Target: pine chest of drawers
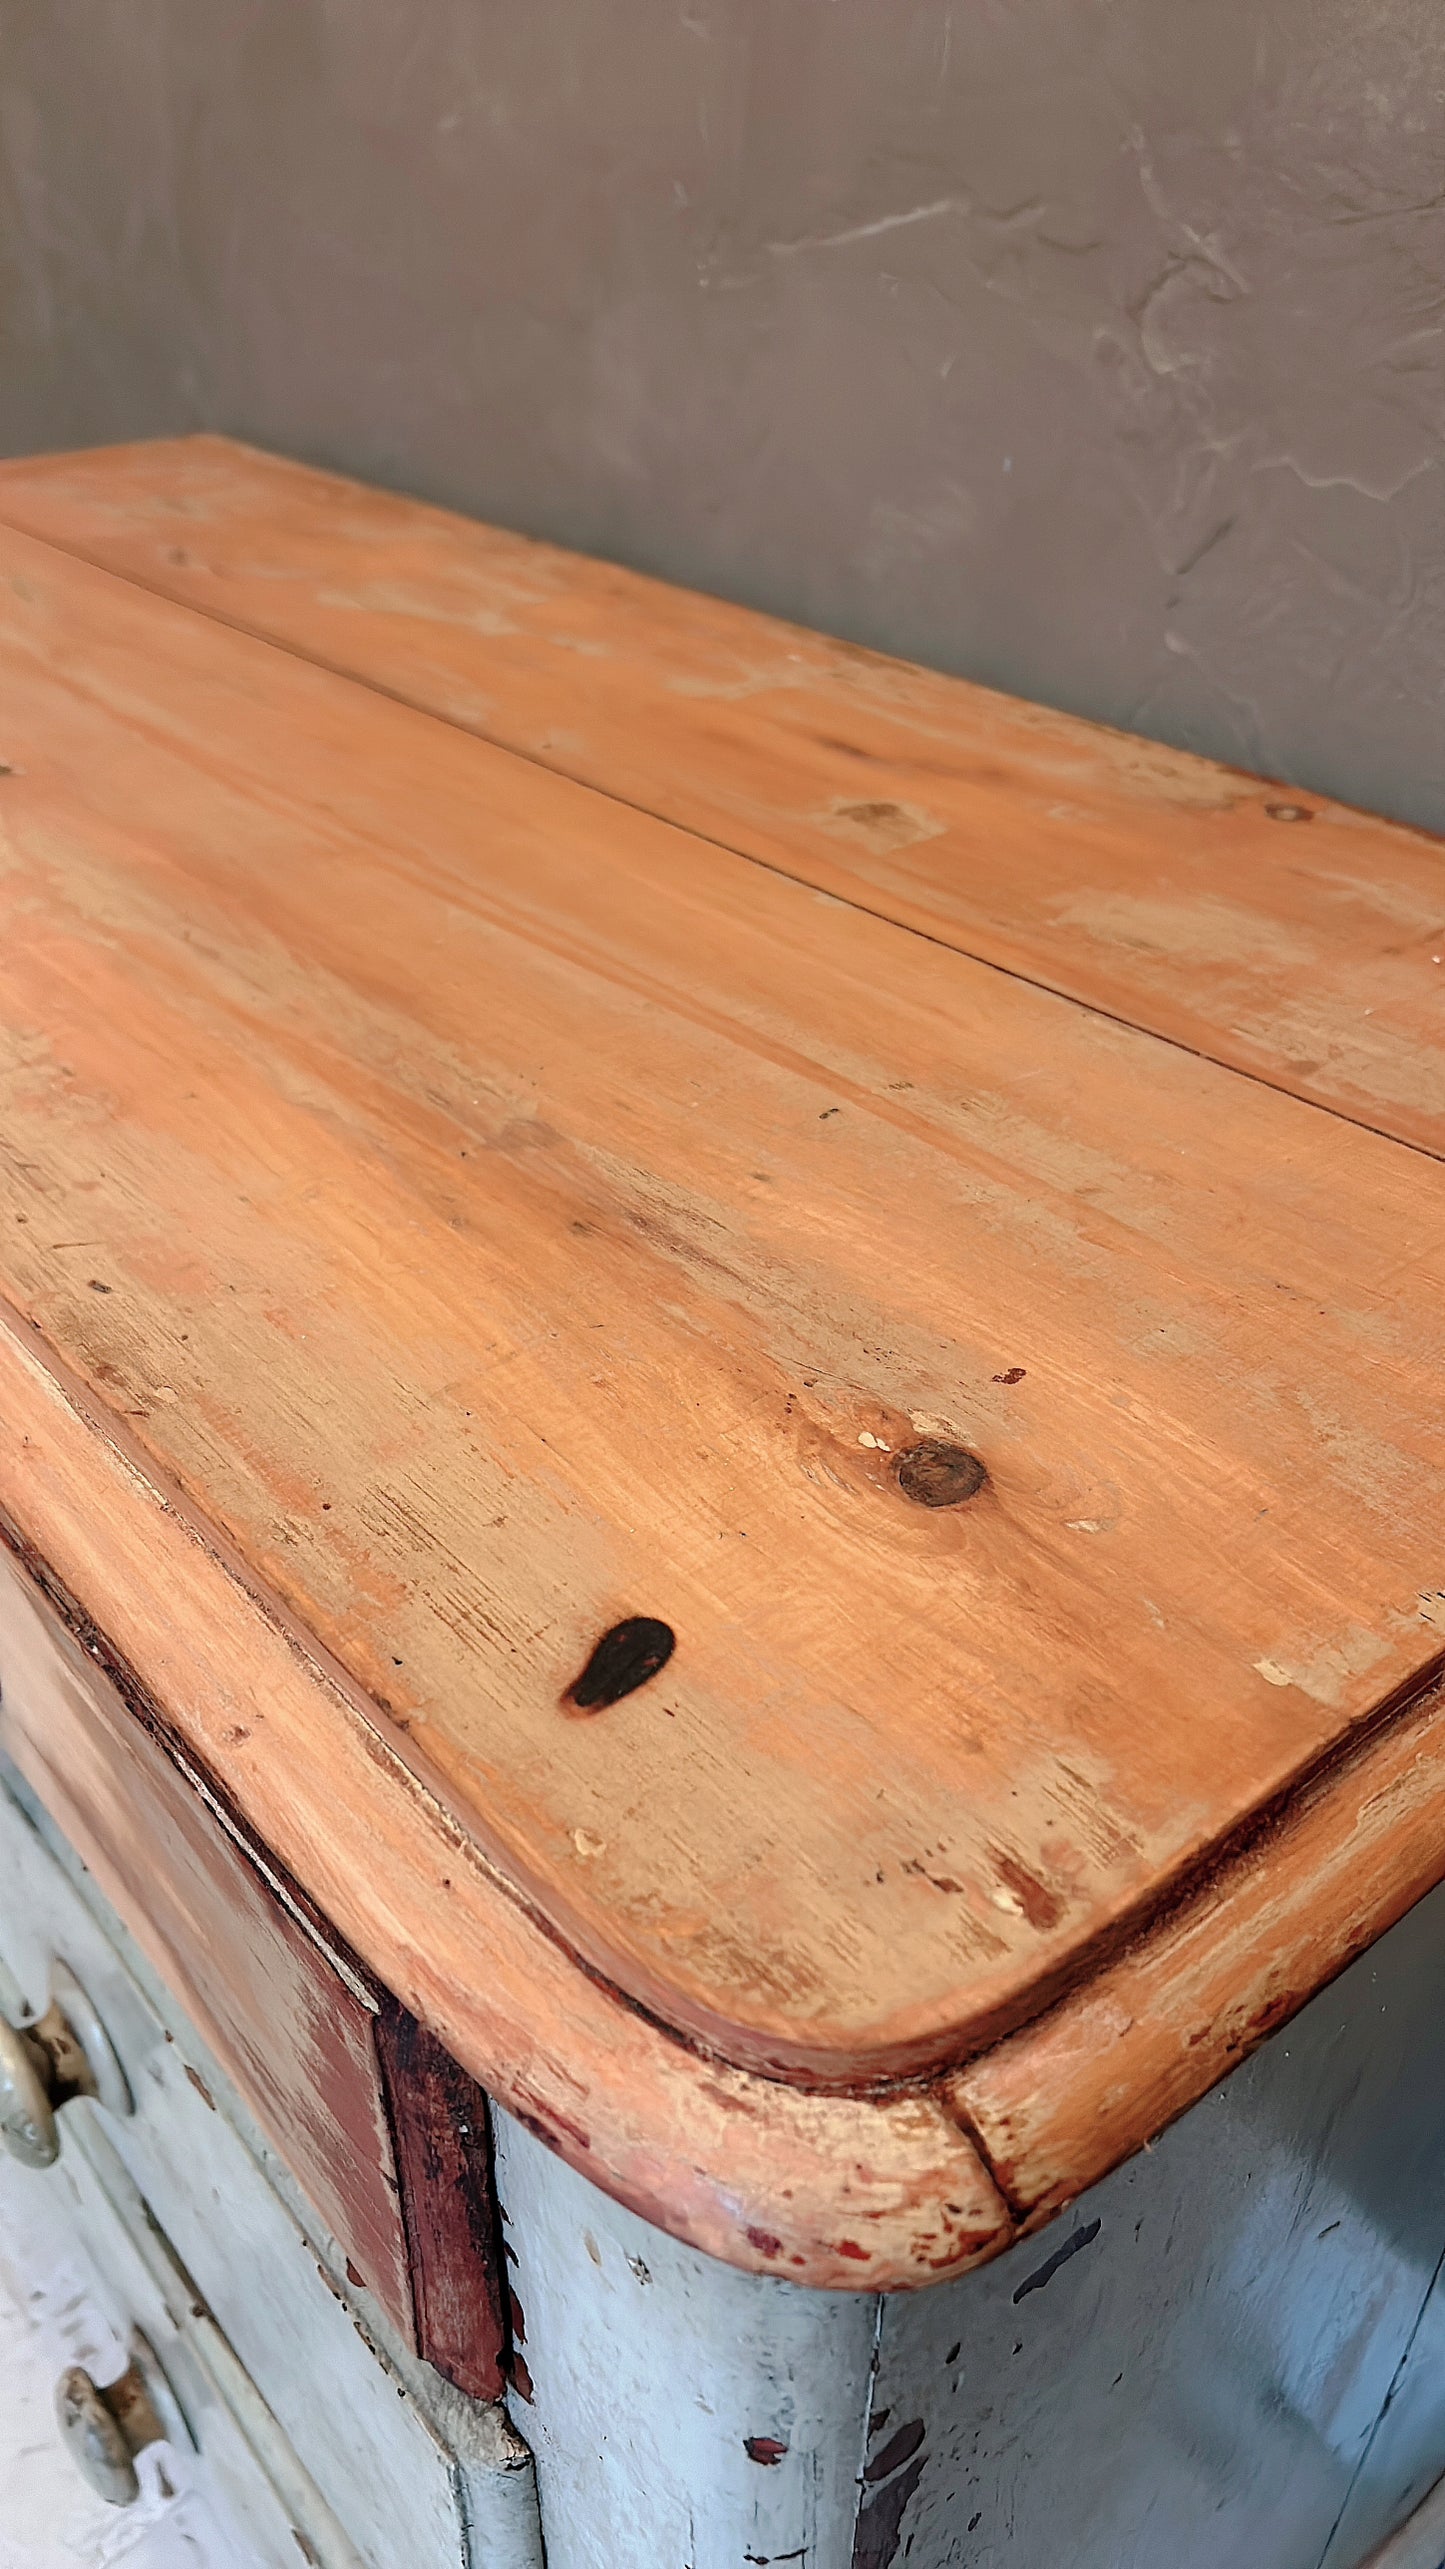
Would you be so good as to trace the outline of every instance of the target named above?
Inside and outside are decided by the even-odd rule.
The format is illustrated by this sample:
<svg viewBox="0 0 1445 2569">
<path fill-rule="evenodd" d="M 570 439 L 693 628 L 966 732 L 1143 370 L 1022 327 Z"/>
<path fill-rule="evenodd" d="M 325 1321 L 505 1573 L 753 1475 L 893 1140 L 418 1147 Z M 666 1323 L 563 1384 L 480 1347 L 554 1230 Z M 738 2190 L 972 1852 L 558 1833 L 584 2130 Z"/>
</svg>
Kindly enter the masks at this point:
<svg viewBox="0 0 1445 2569">
<path fill-rule="evenodd" d="M 89 2346 L 62 2368 L 65 2432 L 116 2503 L 205 2507 L 260 2559 L 564 2569 L 913 2568 L 1355 2568 L 1383 2541 L 1424 2562 L 1445 2437 L 1434 2279 L 1445 2247 L 1445 2075 L 1433 2034 L 1445 1964 L 1445 1487 L 1440 850 L 1407 831 L 209 439 L 0 467 L 0 1890 L 9 2235 L 83 2274 Z"/>
</svg>

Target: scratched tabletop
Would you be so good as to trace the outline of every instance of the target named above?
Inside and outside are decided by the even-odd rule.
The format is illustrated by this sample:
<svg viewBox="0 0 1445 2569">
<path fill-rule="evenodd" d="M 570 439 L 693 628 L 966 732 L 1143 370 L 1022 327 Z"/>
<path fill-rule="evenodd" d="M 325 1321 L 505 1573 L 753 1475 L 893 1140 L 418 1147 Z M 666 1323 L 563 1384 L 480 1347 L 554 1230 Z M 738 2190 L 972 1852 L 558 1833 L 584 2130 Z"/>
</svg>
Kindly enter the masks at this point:
<svg viewBox="0 0 1445 2569">
<path fill-rule="evenodd" d="M 1445 1645 L 1444 872 L 1436 845 L 1407 831 L 208 439 L 0 469 L 0 1289 L 12 1314 L 348 1681 L 479 1856 L 586 1972 L 706 2056 L 801 2087 L 852 2095 L 957 2071 L 1086 1988 L 1425 1701 Z M 377 1925 L 382 1961 L 425 1932 L 418 1916 Z"/>
</svg>

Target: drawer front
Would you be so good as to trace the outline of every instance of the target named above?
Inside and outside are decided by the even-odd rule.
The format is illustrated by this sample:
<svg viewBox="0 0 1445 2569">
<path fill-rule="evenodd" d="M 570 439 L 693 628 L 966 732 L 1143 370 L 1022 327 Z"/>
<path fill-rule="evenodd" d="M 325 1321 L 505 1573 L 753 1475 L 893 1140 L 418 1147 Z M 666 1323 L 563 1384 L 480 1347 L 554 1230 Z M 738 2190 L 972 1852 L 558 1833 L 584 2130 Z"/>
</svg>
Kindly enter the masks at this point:
<svg viewBox="0 0 1445 2569">
<path fill-rule="evenodd" d="M 100 2385 L 111 2385 L 139 2358 L 169 2431 L 165 2442 L 138 2457 L 139 2496 L 121 2518 L 96 2497 L 92 2541 L 83 2479 L 75 2469 L 65 2534 L 86 2561 L 112 2557 L 110 2545 L 122 2527 L 126 2560 L 193 2563 L 197 2569 L 296 2569 L 299 2531 L 319 2561 L 318 2520 L 298 2522 L 231 2413 L 191 2354 L 177 2319 L 148 2259 L 106 2196 L 83 2154 L 67 2148 L 60 2166 L 41 2175 L 0 2158 L 0 2261 L 31 2324 L 34 2350 L 54 2384 L 66 2369 L 79 2364 Z M 60 2432 L 45 2394 L 32 2441 L 50 2443 L 61 2471 Z"/>
<path fill-rule="evenodd" d="M 125 2075 L 133 2110 L 123 2116 L 81 2099 L 60 2108 L 61 2162 L 25 2181 L 48 2200 L 97 2165 L 119 2171 L 109 2186 L 147 2208 L 132 2227 L 156 2225 L 324 2503 L 369 2569 L 510 2569 L 535 2561 L 535 2500 L 529 2456 L 500 2413 L 463 2399 L 417 2365 L 411 2371 L 432 2396 L 430 2413 L 380 2353 L 226 2111 L 224 2073 L 181 2022 L 179 2037 L 161 2017 L 104 1926 L 0 1780 L 0 1994 L 38 2014 L 57 1961 L 74 1974 L 97 2012 Z"/>
<path fill-rule="evenodd" d="M 503 2336 L 492 2244 L 485 2099 L 426 2032 L 373 1983 L 257 1843 L 113 1656 L 88 1618 L 65 1599 L 50 1600 L 12 1551 L 0 1543 L 0 1742 L 91 1869 L 130 1932 L 186 2009 L 260 2125 L 405 2341 L 476 2398 L 499 2395 Z"/>
</svg>

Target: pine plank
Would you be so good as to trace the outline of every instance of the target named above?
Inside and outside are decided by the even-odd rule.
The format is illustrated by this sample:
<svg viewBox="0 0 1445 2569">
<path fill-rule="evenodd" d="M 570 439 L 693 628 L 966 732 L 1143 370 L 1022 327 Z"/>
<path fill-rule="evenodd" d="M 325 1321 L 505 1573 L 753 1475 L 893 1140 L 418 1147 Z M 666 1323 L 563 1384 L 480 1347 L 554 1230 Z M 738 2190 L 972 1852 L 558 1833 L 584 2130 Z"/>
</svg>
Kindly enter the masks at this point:
<svg viewBox="0 0 1445 2569">
<path fill-rule="evenodd" d="M 0 465 L 0 515 L 53 542 L 322 662 L 827 891 L 1430 1151 L 1445 1149 L 1445 866 L 1439 841 L 1328 801 L 825 638 L 799 627 L 208 436 Z"/>
<path fill-rule="evenodd" d="M 0 539 L 2 1129 L 10 1158 L 0 1288 L 366 1696 L 476 1845 L 586 1963 L 664 2020 L 746 2067 L 839 2088 L 951 2066 L 1074 1986 L 1255 1820 L 1411 1695 L 1440 1656 L 1444 1175 L 1430 1159 L 871 917 L 9 530 Z M 627 1612 L 664 1616 L 679 1638 L 665 1674 L 591 1720 L 563 1700 L 599 1634 Z M 901 1451 L 939 1433 L 980 1454 L 989 1482 L 958 1510 L 911 1506 L 895 1477 Z"/>
<path fill-rule="evenodd" d="M 404 1739 L 138 1447 L 131 1427 L 87 1394 L 30 1328 L 0 1308 L 0 1505 L 73 1597 L 103 1599 L 108 1641 L 136 1684 L 178 1719 L 197 1755 L 227 1780 L 236 1808 L 399 1997 L 524 2125 L 591 2181 L 709 2255 L 813 2287 L 850 2291 L 913 2287 L 984 2261 L 1012 2236 L 1010 2213 L 940 2095 L 911 2089 L 858 2098 L 807 2093 L 692 2052 L 582 1970 L 403 1762 Z M 28 1726 L 35 1700 L 24 1690 L 3 1705 L 5 1745 L 44 1797 L 54 1745 L 48 1724 Z M 148 1920 L 119 1886 L 127 1921 L 150 1943 Z"/>
</svg>

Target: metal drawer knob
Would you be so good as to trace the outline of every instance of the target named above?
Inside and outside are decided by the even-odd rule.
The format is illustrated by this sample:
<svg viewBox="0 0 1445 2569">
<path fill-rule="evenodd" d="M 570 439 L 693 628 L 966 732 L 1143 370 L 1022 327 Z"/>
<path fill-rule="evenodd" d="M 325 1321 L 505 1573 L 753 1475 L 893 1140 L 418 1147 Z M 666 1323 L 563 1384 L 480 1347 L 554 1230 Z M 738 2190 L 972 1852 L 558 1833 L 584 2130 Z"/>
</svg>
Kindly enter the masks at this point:
<svg viewBox="0 0 1445 2569">
<path fill-rule="evenodd" d="M 119 2115 L 132 2111 L 128 2087 L 100 2018 L 78 1981 L 62 1963 L 52 1973 L 50 2004 L 35 2024 L 17 2030 L 0 2018 L 0 2140 L 11 2155 L 33 2169 L 53 2165 L 60 2151 L 55 2111 L 76 2096 L 89 2095 Z"/>
<path fill-rule="evenodd" d="M 56 2389 L 56 2412 L 62 2438 L 83 2478 L 102 2499 L 119 2507 L 133 2503 L 141 2494 L 134 2458 L 150 2445 L 163 2439 L 165 2432 L 140 2369 L 135 2363 L 115 2382 L 100 2388 L 82 2366 L 71 2367 L 62 2375 Z"/>
</svg>

